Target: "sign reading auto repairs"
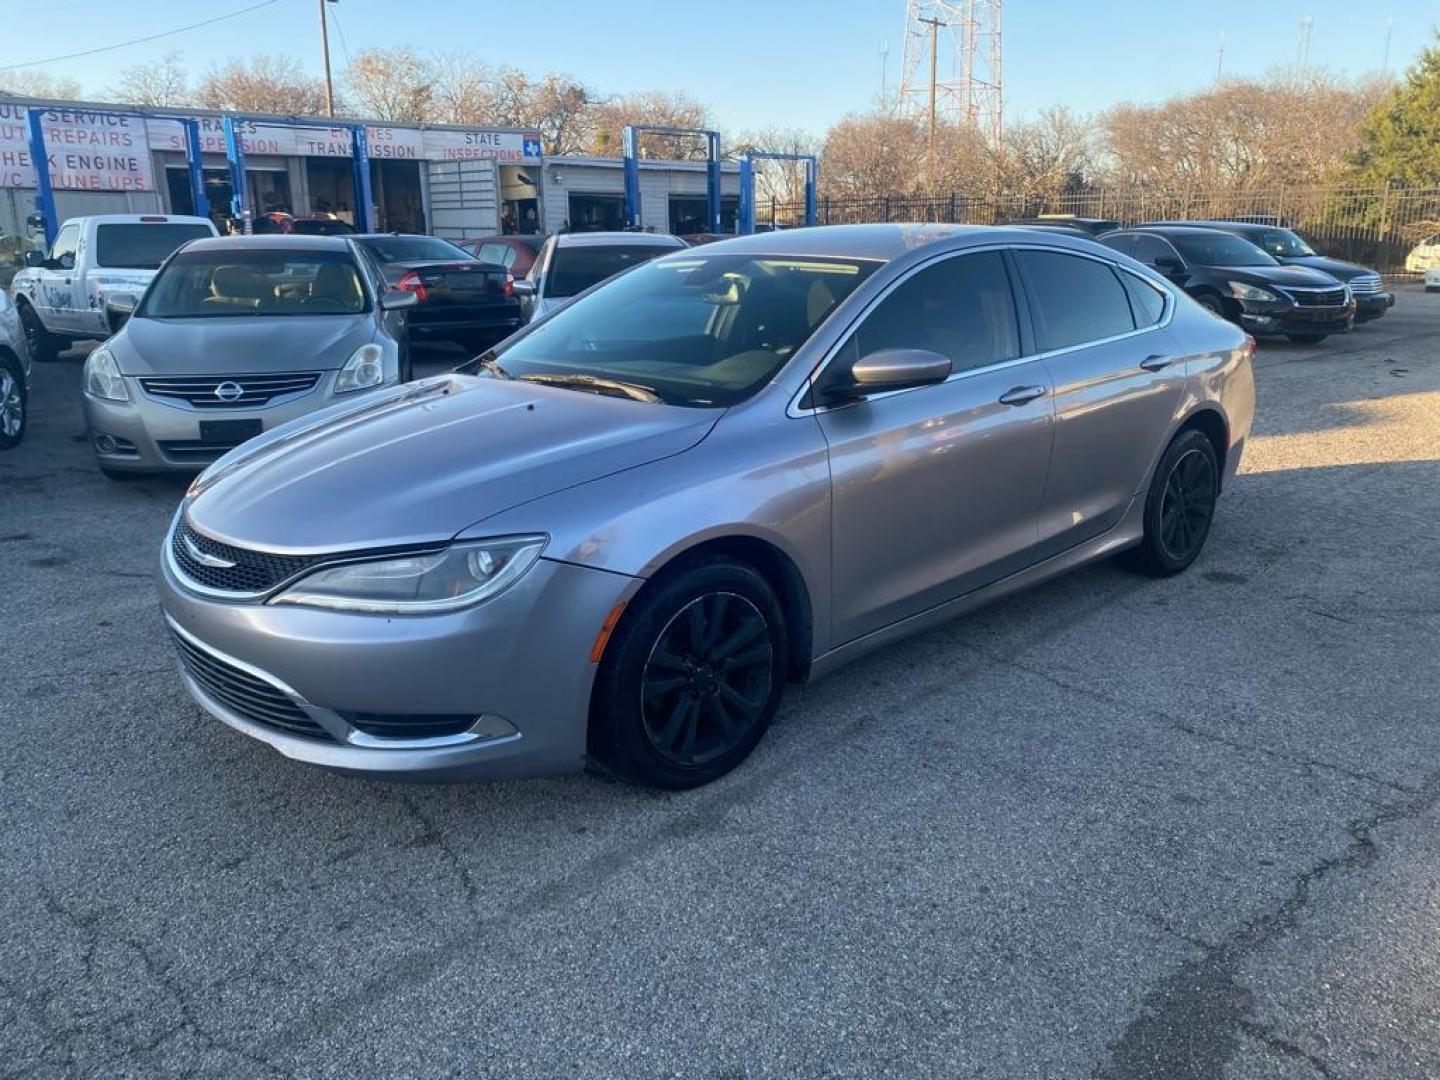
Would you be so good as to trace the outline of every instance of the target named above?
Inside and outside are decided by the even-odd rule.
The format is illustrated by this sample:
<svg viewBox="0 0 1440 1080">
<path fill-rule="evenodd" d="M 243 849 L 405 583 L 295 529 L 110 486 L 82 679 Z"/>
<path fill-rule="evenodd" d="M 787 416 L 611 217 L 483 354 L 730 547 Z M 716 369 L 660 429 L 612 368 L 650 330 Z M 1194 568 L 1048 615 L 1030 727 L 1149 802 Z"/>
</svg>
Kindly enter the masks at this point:
<svg viewBox="0 0 1440 1080">
<path fill-rule="evenodd" d="M 38 109 L 42 118 L 51 185 L 60 190 L 128 191 L 154 190 L 154 179 L 145 121 L 139 117 L 65 109 Z M 28 143 L 28 108 L 0 102 L 0 187 L 35 187 L 36 181 Z"/>
</svg>

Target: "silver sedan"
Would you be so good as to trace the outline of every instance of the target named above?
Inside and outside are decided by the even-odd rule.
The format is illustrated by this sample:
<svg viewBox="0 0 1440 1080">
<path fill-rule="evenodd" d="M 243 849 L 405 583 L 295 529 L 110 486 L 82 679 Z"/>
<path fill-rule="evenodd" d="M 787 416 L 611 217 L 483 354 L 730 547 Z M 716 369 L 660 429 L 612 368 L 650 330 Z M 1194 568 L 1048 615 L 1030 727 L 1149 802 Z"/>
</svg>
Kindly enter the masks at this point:
<svg viewBox="0 0 1440 1080">
<path fill-rule="evenodd" d="M 277 428 L 222 459 L 197 480 L 176 514 L 161 554 L 161 597 L 191 695 L 221 721 L 297 760 L 367 774 L 490 777 L 557 773 L 593 764 L 637 783 L 677 789 L 708 782 L 740 764 L 762 738 L 788 681 L 817 678 L 864 653 L 1074 567 L 1114 554 L 1147 575 L 1178 574 L 1200 554 L 1219 495 L 1238 465 L 1253 418 L 1252 341 L 1136 262 L 1084 239 L 1007 229 L 870 224 L 743 237 L 665 256 L 597 286 L 454 373 Z"/>
</svg>

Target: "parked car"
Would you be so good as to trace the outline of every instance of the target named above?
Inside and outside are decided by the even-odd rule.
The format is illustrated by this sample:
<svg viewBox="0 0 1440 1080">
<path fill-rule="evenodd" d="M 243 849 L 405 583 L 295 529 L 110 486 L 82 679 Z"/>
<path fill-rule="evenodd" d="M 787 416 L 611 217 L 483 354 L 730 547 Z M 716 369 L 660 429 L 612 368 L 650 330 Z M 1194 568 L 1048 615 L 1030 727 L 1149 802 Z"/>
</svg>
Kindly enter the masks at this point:
<svg viewBox="0 0 1440 1080">
<path fill-rule="evenodd" d="M 48 252 L 32 251 L 26 253 L 26 268 L 17 274 L 11 285 L 11 294 L 25 330 L 31 356 L 38 362 L 49 362 L 76 340 L 105 338 L 115 330 L 111 301 L 123 296 L 130 305 L 142 294 L 166 257 L 189 240 L 218 235 L 214 225 L 206 218 L 171 215 L 116 214 L 70 218 L 62 224 Z"/>
<path fill-rule="evenodd" d="M 519 328 L 524 321 L 512 274 L 501 265 L 483 262 L 446 240 L 431 236 L 400 234 L 367 234 L 355 236 L 356 245 L 370 257 L 390 287 L 414 293 L 418 303 L 407 313 L 407 329 L 414 339 L 452 341 L 474 351 L 486 349 Z"/>
<path fill-rule="evenodd" d="M 1423 240 L 1408 252 L 1405 262 L 1405 271 L 1413 273 L 1421 273 L 1434 268 L 1440 268 L 1440 234 L 1436 234 Z"/>
<path fill-rule="evenodd" d="M 1435 266 L 1425 271 L 1423 278 L 1423 285 L 1426 292 L 1431 292 L 1440 291 L 1440 266 Z"/>
<path fill-rule="evenodd" d="M 27 424 L 28 396 L 31 365 L 28 347 L 20 321 L 14 305 L 5 293 L 0 292 L 0 450 L 12 448 L 22 442 Z"/>
<path fill-rule="evenodd" d="M 516 291 L 522 297 L 528 318 L 538 318 L 564 305 L 591 286 L 616 274 L 671 251 L 686 248 L 685 242 L 672 235 L 635 232 L 589 232 L 558 234 L 547 239 L 539 255 L 524 280 L 516 283 Z"/>
<path fill-rule="evenodd" d="M 178 510 L 163 545 L 160 594 L 191 695 L 220 720 L 300 761 L 362 773 L 489 777 L 565 772 L 592 760 L 630 781 L 680 789 L 712 780 L 741 762 L 762 737 L 788 680 L 819 676 L 864 653 L 1080 564 L 1124 552 L 1129 566 L 1159 577 L 1184 571 L 1203 547 L 1219 493 L 1234 474 L 1251 426 L 1251 339 L 1142 266 L 1086 240 L 984 227 L 870 224 L 746 236 L 662 257 L 589 291 L 470 363 L 471 374 L 441 376 L 269 432 L 206 470 Z"/>
<path fill-rule="evenodd" d="M 246 440 L 297 417 L 401 381 L 404 310 L 416 305 L 415 293 L 391 290 L 351 239 L 274 235 L 196 240 L 168 260 L 121 330 L 87 357 L 83 377 L 83 407 L 91 443 L 101 470 L 113 476 L 139 472 L 199 470 Z"/>
<path fill-rule="evenodd" d="M 1194 225 L 1217 229 L 1241 237 L 1265 251 L 1282 266 L 1302 266 L 1321 271 L 1346 284 L 1356 302 L 1355 319 L 1357 323 L 1378 319 L 1394 304 L 1394 295 L 1384 289 L 1381 276 L 1377 271 L 1352 263 L 1319 255 L 1297 232 L 1281 226 L 1238 221 L 1216 221 L 1153 222 L 1149 226 Z"/>
<path fill-rule="evenodd" d="M 356 231 L 353 225 L 331 214 L 323 213 L 292 218 L 286 231 L 291 234 L 334 236 L 354 235 Z"/>
<path fill-rule="evenodd" d="M 1283 335 L 1298 343 L 1316 343 L 1331 334 L 1349 331 L 1356 307 L 1348 287 L 1329 274 L 1304 267 L 1281 266 L 1274 258 L 1247 240 L 1222 230 L 1193 226 L 1168 225 L 1139 227 L 1105 234 L 1098 242 L 1132 257 L 1169 278 L 1203 306 L 1256 335 Z"/>
<path fill-rule="evenodd" d="M 472 238 L 455 241 L 456 245 L 466 250 L 481 261 L 504 266 L 516 279 L 523 277 L 528 273 L 544 243 L 544 237 L 533 235 L 505 235 Z"/>
<path fill-rule="evenodd" d="M 1082 228 L 1071 225 L 1047 222 L 1022 221 L 1013 223 L 1014 227 L 1046 233 L 1061 233 L 1072 236 L 1089 239 L 1093 238 L 1091 233 Z"/>
<path fill-rule="evenodd" d="M 1034 218 L 1018 219 L 1010 224 L 1039 227 L 1049 227 L 1074 230 L 1092 237 L 1096 237 L 1122 227 L 1118 220 L 1096 217 L 1086 217 L 1065 213 L 1039 214 Z"/>
</svg>

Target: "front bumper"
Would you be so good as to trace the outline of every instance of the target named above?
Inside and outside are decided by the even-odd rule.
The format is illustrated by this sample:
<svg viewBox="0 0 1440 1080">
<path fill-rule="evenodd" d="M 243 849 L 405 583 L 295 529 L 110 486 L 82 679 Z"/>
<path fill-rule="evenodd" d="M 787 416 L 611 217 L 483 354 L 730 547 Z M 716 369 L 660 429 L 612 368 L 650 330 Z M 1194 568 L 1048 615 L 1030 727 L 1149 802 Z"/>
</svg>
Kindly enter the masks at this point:
<svg viewBox="0 0 1440 1080">
<path fill-rule="evenodd" d="M 1355 316 L 1355 322 L 1365 322 L 1380 318 L 1395 304 L 1395 298 L 1393 294 L 1385 292 L 1356 295 L 1355 300 L 1356 307 Z"/>
<path fill-rule="evenodd" d="M 226 703 L 182 667 L 182 677 L 194 700 L 218 719 L 295 760 L 342 771 L 381 776 L 446 779 L 492 779 L 573 772 L 584 766 L 590 693 L 596 668 L 588 656 L 607 614 L 640 586 L 640 579 L 541 558 L 527 575 L 501 595 L 468 609 L 442 615 L 407 617 L 364 615 L 293 606 L 220 602 L 188 593 L 163 553 L 159 575 L 162 607 L 172 631 L 219 662 L 258 678 L 293 702 L 324 731 L 319 737 L 296 734 L 268 723 L 261 710 L 243 711 Z M 429 739 L 386 739 L 358 732 L 341 718 L 347 713 L 475 716 L 468 732 Z"/>
<path fill-rule="evenodd" d="M 121 402 L 99 399 L 82 392 L 83 408 L 92 449 L 99 463 L 109 470 L 143 472 L 194 472 L 203 469 L 238 444 L 234 442 L 202 442 L 200 421 L 260 421 L 264 431 L 342 401 L 362 399 L 367 393 L 394 388 L 388 385 L 337 396 L 330 391 L 337 373 L 326 371 L 315 388 L 299 395 L 258 408 L 222 408 L 202 410 L 147 396 L 135 378 L 125 377 L 131 400 Z"/>
<path fill-rule="evenodd" d="M 1285 303 L 1246 300 L 1240 302 L 1239 324 L 1249 333 L 1257 335 L 1308 334 L 1338 334 L 1348 332 L 1352 326 L 1357 312 L 1354 301 L 1342 306 L 1303 306 Z"/>
</svg>

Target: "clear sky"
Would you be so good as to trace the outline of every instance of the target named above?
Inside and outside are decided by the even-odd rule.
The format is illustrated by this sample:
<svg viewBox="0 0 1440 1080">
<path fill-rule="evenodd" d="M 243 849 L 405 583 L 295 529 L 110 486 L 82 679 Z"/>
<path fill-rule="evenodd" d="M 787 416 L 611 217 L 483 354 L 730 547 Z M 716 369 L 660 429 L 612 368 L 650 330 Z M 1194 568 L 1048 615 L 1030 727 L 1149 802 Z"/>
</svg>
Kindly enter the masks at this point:
<svg viewBox="0 0 1440 1080">
<path fill-rule="evenodd" d="M 338 72 L 348 54 L 369 47 L 408 43 L 422 50 L 470 49 L 492 63 L 514 65 L 532 73 L 563 71 L 606 94 L 645 89 L 683 90 L 711 106 L 718 123 L 731 132 L 771 126 L 798 126 L 819 132 L 844 114 L 869 107 L 881 87 L 881 47 L 887 44 L 891 88 L 898 82 L 904 34 L 905 0 L 735 0 L 709 4 L 668 0 L 553 0 L 549 3 L 437 0 L 414 4 L 385 0 L 341 0 L 332 7 L 331 50 Z M 1379 70 L 1384 60 L 1388 20 L 1393 19 L 1389 67 L 1402 71 L 1428 39 L 1440 15 L 1440 4 L 1410 0 L 1271 0 L 1212 0 L 1183 7 L 1165 0 L 1007 0 L 1003 30 L 1006 116 L 1020 119 L 1053 102 L 1090 113 L 1122 100 L 1156 100 L 1212 82 L 1222 33 L 1226 74 L 1255 74 L 1296 60 L 1300 20 L 1311 18 L 1310 64 L 1350 76 Z M 249 6 L 259 0 L 209 0 L 205 4 L 154 0 L 0 0 L 0 67 L 99 47 L 176 28 Z M 318 74 L 320 67 L 315 0 L 275 0 L 255 11 L 158 40 L 44 65 L 39 70 L 77 79 L 89 97 L 100 97 L 122 68 L 178 50 L 193 73 L 236 56 L 263 51 L 292 53 Z"/>
</svg>

